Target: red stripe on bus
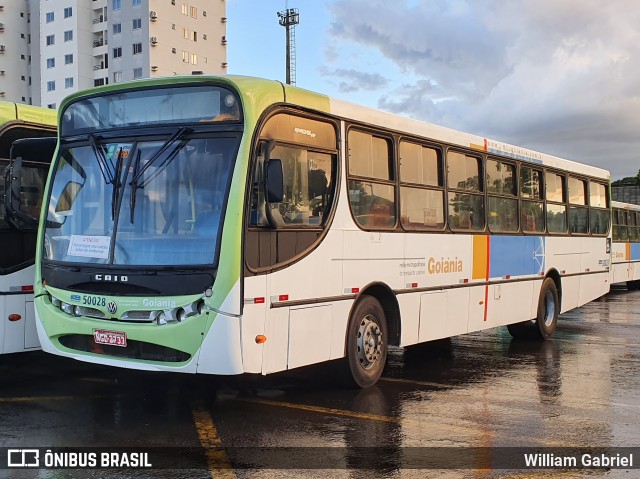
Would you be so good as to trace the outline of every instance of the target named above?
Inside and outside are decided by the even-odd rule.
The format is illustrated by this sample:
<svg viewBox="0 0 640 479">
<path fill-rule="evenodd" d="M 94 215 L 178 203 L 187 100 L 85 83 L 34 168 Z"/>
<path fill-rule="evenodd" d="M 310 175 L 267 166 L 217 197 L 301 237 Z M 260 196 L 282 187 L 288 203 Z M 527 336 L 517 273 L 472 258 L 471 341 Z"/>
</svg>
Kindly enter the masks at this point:
<svg viewBox="0 0 640 479">
<path fill-rule="evenodd" d="M 486 281 L 489 282 L 490 268 L 490 241 L 491 237 L 489 236 L 487 239 L 487 244 L 486 259 L 487 257 L 486 266 Z M 489 287 L 488 283 L 485 287 L 484 311 L 484 322 L 488 321 L 487 320 L 488 304 L 488 293 Z"/>
</svg>

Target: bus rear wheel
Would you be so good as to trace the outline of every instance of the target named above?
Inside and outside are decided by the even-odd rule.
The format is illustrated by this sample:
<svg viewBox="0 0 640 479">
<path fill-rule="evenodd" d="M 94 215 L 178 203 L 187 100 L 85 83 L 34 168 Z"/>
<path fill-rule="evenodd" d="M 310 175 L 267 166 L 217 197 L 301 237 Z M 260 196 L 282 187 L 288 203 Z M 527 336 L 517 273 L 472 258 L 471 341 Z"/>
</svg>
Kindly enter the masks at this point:
<svg viewBox="0 0 640 479">
<path fill-rule="evenodd" d="M 555 282 L 550 278 L 546 278 L 543 282 L 540 292 L 536 318 L 531 320 L 513 324 L 507 326 L 510 334 L 516 339 L 540 339 L 544 340 L 550 338 L 556 329 L 558 317 L 560 311 L 559 296 Z"/>
<path fill-rule="evenodd" d="M 628 290 L 639 290 L 640 288 L 640 280 L 634 280 L 632 281 L 627 281 L 626 284 Z"/>
<path fill-rule="evenodd" d="M 379 301 L 371 296 L 363 296 L 357 303 L 352 311 L 347 332 L 347 339 L 346 352 L 350 375 L 353 382 L 359 387 L 367 387 L 376 383 L 380 377 L 385 366 L 387 354 L 387 326 L 384 311 Z"/>
</svg>

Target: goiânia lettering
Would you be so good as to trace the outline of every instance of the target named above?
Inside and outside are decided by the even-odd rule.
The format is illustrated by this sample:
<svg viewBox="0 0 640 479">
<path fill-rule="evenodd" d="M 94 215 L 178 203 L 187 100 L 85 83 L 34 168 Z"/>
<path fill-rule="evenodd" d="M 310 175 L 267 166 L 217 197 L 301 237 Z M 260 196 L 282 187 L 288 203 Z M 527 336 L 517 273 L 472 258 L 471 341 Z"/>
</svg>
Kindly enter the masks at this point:
<svg viewBox="0 0 640 479">
<path fill-rule="evenodd" d="M 438 260 L 430 256 L 427 263 L 427 270 L 429 274 L 442 274 L 462 272 L 463 264 L 462 260 L 461 260 L 456 257 L 452 259 L 443 257 Z"/>
</svg>

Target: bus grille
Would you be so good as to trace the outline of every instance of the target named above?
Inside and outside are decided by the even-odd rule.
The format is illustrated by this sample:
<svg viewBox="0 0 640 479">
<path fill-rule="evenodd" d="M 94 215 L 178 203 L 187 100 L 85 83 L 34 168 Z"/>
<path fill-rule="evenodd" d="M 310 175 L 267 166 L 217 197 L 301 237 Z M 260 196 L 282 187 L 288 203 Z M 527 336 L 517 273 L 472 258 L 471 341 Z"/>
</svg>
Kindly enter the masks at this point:
<svg viewBox="0 0 640 479">
<path fill-rule="evenodd" d="M 76 316 L 84 316 L 93 318 L 98 319 L 106 319 L 105 314 L 101 311 L 97 309 L 89 307 L 83 306 L 76 306 Z"/>
<path fill-rule="evenodd" d="M 158 313 L 157 311 L 128 311 L 121 316 L 120 321 L 137 322 L 142 322 L 151 323 L 155 322 L 155 318 L 157 317 Z"/>
<path fill-rule="evenodd" d="M 132 340 L 127 340 L 127 347 L 99 344 L 95 343 L 93 336 L 76 334 L 62 336 L 58 338 L 59 343 L 69 349 L 114 357 L 154 361 L 180 363 L 188 361 L 191 357 L 188 353 L 156 344 Z"/>
</svg>

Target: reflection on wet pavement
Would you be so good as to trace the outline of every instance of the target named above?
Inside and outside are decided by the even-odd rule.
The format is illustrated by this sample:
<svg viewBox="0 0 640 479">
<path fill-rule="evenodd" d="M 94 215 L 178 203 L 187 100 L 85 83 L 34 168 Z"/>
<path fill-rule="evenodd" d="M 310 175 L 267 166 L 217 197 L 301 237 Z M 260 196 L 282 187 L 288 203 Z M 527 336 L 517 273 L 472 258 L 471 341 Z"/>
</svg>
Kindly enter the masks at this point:
<svg viewBox="0 0 640 479">
<path fill-rule="evenodd" d="M 498 329 L 391 351 L 387 368 L 379 384 L 366 390 L 352 390 L 336 384 L 335 364 L 314 366 L 272 376 L 214 377 L 148 373 L 103 367 L 50 356 L 40 352 L 0 357 L 3 381 L 0 393 L 1 445 L 5 447 L 163 447 L 167 455 L 180 448 L 197 448 L 204 444 L 219 451 L 217 456 L 189 470 L 119 471 L 59 471 L 38 476 L 31 471 L 0 471 L 1 477 L 211 477 L 222 459 L 231 462 L 223 477 L 513 477 L 548 477 L 544 473 L 482 470 L 420 470 L 403 468 L 413 448 L 459 447 L 460 454 L 487 447 L 592 447 L 637 446 L 640 442 L 640 373 L 640 292 L 615 291 L 600 300 L 562 316 L 554 339 L 541 343 L 512 341 L 506 330 Z M 288 448 L 297 453 L 285 470 L 233 468 L 234 458 L 255 447 Z M 563 477 L 633 477 L 633 471 L 613 470 L 608 471 L 566 471 Z M 323 456 L 337 462 L 324 469 L 304 469 L 305 465 L 322 464 Z M 363 467 L 363 460 L 368 461 L 364 470 L 346 470 L 333 467 Z M 486 455 L 477 458 L 479 467 L 486 465 Z M 379 448 L 380 455 L 371 455 L 369 448 Z"/>
</svg>

